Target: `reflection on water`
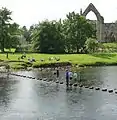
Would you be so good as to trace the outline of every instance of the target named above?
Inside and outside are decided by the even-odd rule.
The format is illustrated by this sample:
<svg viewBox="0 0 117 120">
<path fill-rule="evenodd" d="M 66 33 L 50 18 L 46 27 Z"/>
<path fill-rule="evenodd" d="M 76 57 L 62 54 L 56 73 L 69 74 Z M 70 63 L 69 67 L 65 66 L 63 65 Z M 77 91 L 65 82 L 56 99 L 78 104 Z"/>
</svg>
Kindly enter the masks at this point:
<svg viewBox="0 0 117 120">
<path fill-rule="evenodd" d="M 1 74 L 0 77 L 0 120 L 100 120 L 115 120 L 117 115 L 117 98 L 116 94 L 112 93 L 111 94 L 107 92 L 97 91 L 84 88 L 73 87 L 68 89 L 67 89 L 65 84 L 61 85 L 54 82 L 49 82 L 37 80 L 33 80 L 25 78 L 18 77 L 12 76 L 7 77 L 9 76 L 3 78 Z M 117 88 L 117 83 L 116 76 L 117 78 L 116 70 L 117 72 L 117 67 L 98 67 L 96 68 L 87 68 L 81 71 L 80 70 L 81 76 L 81 80 L 82 84 L 89 85 L 104 87 L 111 88 Z M 37 78 L 46 77 L 49 79 L 52 77 L 53 80 L 56 79 L 56 76 L 49 72 L 41 73 L 39 71 L 35 70 L 29 72 L 25 71 L 21 71 L 17 74 L 22 74 L 32 76 Z M 65 71 L 60 71 L 60 80 L 65 81 L 64 72 Z"/>
<path fill-rule="evenodd" d="M 89 84 L 93 84 L 94 86 L 98 86 L 110 88 L 117 88 L 117 82 L 116 77 L 117 79 L 117 72 L 116 74 L 117 68 L 117 67 L 111 66 L 113 67 L 104 67 L 90 68 L 91 69 L 87 68 L 81 72 L 81 75 L 85 82 L 86 79 L 86 83 L 87 85 L 89 81 Z"/>
</svg>

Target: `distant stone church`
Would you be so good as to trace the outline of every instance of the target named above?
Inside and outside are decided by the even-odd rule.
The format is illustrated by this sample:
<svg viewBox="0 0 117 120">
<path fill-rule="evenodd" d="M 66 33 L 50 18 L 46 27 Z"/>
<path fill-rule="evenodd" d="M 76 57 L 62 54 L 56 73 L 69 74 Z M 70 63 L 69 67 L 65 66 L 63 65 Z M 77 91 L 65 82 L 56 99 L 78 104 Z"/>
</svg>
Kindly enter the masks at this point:
<svg viewBox="0 0 117 120">
<path fill-rule="evenodd" d="M 97 20 L 97 21 L 91 21 L 94 23 L 95 22 L 96 26 L 96 29 L 97 33 L 96 31 L 97 40 L 100 42 L 117 42 L 117 23 L 104 23 L 104 17 L 102 16 L 101 15 L 99 12 L 91 2 L 87 8 L 86 8 L 84 12 L 83 13 L 81 9 L 80 13 L 81 15 L 86 17 L 86 16 L 90 11 L 94 12 L 95 16 L 96 14 Z"/>
</svg>

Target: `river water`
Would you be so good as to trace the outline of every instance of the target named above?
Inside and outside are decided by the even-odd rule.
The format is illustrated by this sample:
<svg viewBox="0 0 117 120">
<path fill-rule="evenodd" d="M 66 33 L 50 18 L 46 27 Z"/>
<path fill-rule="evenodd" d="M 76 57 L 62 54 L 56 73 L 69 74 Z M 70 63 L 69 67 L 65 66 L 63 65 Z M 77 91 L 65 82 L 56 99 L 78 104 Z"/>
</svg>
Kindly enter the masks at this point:
<svg viewBox="0 0 117 120">
<path fill-rule="evenodd" d="M 64 76 L 64 71 L 60 71 L 60 80 L 64 82 L 64 84 L 58 84 L 55 82 L 53 80 L 49 82 L 40 80 L 32 79 L 25 78 L 2 74 L 0 76 L 0 120 L 116 120 L 117 116 L 117 94 L 114 93 L 104 92 L 100 90 L 98 91 L 86 88 L 73 87 L 69 89 L 66 88 Z M 111 67 L 101 67 L 87 68 L 83 69 L 80 73 L 80 82 L 85 85 L 103 88 L 112 89 L 116 89 L 117 87 L 117 69 L 116 65 Z M 16 72 L 18 74 L 22 74 L 28 76 L 32 76 L 36 78 L 41 78 L 41 76 L 46 77 L 50 80 L 50 73 L 46 75 L 36 70 L 32 70 L 34 71 L 22 71 Z M 52 78 L 53 79 L 56 77 L 53 74 Z"/>
</svg>

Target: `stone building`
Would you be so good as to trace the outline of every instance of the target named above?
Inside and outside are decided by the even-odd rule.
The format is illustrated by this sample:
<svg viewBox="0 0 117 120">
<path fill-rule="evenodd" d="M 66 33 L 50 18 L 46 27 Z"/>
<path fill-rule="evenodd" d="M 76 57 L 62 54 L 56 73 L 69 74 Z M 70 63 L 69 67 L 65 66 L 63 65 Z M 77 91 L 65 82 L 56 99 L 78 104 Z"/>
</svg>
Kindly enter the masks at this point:
<svg viewBox="0 0 117 120">
<path fill-rule="evenodd" d="M 97 30 L 96 36 L 97 34 L 97 40 L 100 42 L 117 42 L 117 23 L 104 23 L 104 17 L 102 16 L 101 15 L 99 12 L 91 2 L 87 8 L 86 8 L 84 12 L 83 13 L 81 9 L 80 13 L 81 15 L 86 17 L 87 15 L 90 11 L 94 12 L 95 16 L 96 14 L 97 20 L 98 21 L 92 21 L 95 22 L 96 26 L 96 32 Z"/>
</svg>

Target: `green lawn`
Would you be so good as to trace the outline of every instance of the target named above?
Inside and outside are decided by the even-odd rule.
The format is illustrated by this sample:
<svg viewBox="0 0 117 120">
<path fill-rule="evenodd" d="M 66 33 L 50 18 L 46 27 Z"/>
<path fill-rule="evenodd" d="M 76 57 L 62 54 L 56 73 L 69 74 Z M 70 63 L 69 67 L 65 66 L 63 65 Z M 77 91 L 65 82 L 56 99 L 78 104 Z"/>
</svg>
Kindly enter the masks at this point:
<svg viewBox="0 0 117 120">
<path fill-rule="evenodd" d="M 58 55 L 54 54 L 38 54 L 34 53 L 36 54 L 26 54 L 26 56 L 28 57 L 23 60 L 25 62 L 18 62 L 18 58 L 19 57 L 23 54 L 9 54 L 9 59 L 6 58 L 6 54 L 0 54 L 0 58 L 1 60 L 10 61 L 10 64 L 11 66 L 15 66 L 23 64 L 29 60 L 26 59 L 28 58 L 32 58 L 32 57 L 36 59 L 36 62 L 32 64 L 36 65 L 45 64 L 51 63 L 55 63 L 58 61 L 52 60 L 54 61 L 49 61 L 48 58 L 51 57 L 59 57 L 60 59 L 59 63 L 60 62 L 69 62 L 73 64 L 86 65 L 94 65 L 100 63 L 98 64 L 102 63 L 109 64 L 113 64 L 117 63 L 117 53 L 107 54 L 108 53 L 103 54 L 105 53 L 101 54 L 64 54 L 60 55 L 56 54 Z M 40 60 L 41 58 L 45 59 L 45 62 L 41 62 Z M 17 62 L 11 62 L 12 61 L 17 61 Z"/>
</svg>

